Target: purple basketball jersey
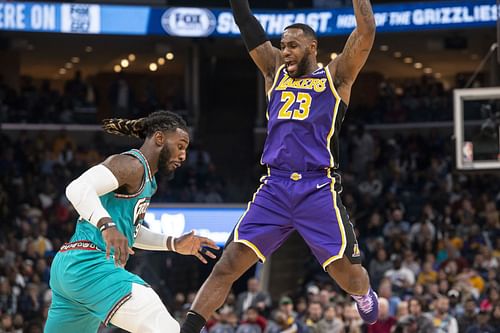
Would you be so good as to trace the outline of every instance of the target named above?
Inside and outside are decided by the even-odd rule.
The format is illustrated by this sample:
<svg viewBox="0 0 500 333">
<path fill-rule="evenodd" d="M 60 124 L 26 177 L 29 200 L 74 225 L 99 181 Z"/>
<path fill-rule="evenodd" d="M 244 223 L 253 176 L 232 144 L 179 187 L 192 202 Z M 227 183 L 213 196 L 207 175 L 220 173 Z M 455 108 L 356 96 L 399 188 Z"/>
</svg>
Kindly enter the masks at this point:
<svg viewBox="0 0 500 333">
<path fill-rule="evenodd" d="M 261 162 L 277 169 L 295 171 L 304 171 L 338 167 L 338 137 L 347 106 L 341 100 L 334 87 L 331 75 L 327 67 L 318 69 L 311 74 L 297 78 L 289 77 L 284 66 L 280 66 L 273 85 L 268 94 L 269 102 L 267 114 L 268 124 L 268 134 L 265 144 Z"/>
</svg>

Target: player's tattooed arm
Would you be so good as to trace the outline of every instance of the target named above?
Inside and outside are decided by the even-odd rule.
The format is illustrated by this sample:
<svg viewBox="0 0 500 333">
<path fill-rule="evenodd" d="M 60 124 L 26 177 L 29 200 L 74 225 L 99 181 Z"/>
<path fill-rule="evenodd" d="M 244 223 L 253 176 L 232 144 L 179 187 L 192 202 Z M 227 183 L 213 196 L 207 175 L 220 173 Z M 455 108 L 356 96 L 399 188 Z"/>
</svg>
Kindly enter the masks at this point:
<svg viewBox="0 0 500 333">
<path fill-rule="evenodd" d="M 372 7 L 369 0 L 353 0 L 353 4 L 356 21 L 356 27 L 349 37 L 341 54 L 328 65 L 335 78 L 335 85 L 342 99 L 347 103 L 349 102 L 350 93 L 350 89 L 361 69 L 365 64 L 373 45 L 375 36 L 376 26 Z"/>
<path fill-rule="evenodd" d="M 113 174 L 116 178 L 119 184 L 119 190 L 123 191 L 123 190 L 127 193 L 136 193 L 139 189 L 142 184 L 143 179 L 144 175 L 144 168 L 141 163 L 138 159 L 132 156 L 124 154 L 118 155 L 113 155 L 107 158 L 102 164 L 108 168 Z"/>
<path fill-rule="evenodd" d="M 281 54 L 280 50 L 272 46 L 271 41 L 267 41 L 254 49 L 249 52 L 251 57 L 263 75 L 265 79 L 266 92 L 270 89 L 274 81 L 274 77 L 279 66 L 284 63 Z"/>
</svg>

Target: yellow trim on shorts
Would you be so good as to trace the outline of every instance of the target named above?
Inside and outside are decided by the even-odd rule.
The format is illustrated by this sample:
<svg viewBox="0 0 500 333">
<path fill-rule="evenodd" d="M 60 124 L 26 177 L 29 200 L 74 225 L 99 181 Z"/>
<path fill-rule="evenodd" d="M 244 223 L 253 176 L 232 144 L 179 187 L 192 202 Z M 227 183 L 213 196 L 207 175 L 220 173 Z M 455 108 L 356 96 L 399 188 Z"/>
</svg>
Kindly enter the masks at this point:
<svg viewBox="0 0 500 333">
<path fill-rule="evenodd" d="M 239 239 L 238 228 L 241 222 L 249 210 L 251 205 L 254 201 L 258 192 L 259 192 L 264 185 L 265 185 L 266 181 L 264 179 L 264 181 L 259 187 L 254 194 L 251 201 L 248 202 L 247 208 L 246 210 L 240 218 L 235 228 L 234 237 L 234 242 L 243 244 L 247 246 L 252 250 L 253 250 L 260 261 L 265 262 L 266 258 L 261 252 L 256 245 L 251 242 L 247 240 Z"/>
<path fill-rule="evenodd" d="M 335 211 L 342 239 L 342 243 L 341 248 L 338 254 L 331 257 L 325 261 L 322 265 L 323 269 L 326 270 L 327 266 L 334 261 L 342 258 L 344 254 L 347 243 L 343 221 L 341 216 L 340 211 L 337 205 L 337 193 L 334 188 L 335 184 L 335 178 L 331 176 L 331 172 L 329 168 L 327 175 L 326 176 L 332 180 L 330 188 L 332 193 L 334 209 Z"/>
<path fill-rule="evenodd" d="M 336 100 L 333 112 L 332 123 L 330 131 L 326 139 L 326 143 L 327 149 L 329 153 L 330 159 L 330 167 L 335 167 L 333 155 L 331 151 L 330 145 L 331 143 L 331 139 L 334 134 L 335 130 L 336 118 L 337 118 L 338 110 L 340 105 L 341 99 L 334 86 L 332 77 L 330 72 L 328 68 L 328 66 L 325 67 L 325 72 L 332 92 Z"/>
</svg>

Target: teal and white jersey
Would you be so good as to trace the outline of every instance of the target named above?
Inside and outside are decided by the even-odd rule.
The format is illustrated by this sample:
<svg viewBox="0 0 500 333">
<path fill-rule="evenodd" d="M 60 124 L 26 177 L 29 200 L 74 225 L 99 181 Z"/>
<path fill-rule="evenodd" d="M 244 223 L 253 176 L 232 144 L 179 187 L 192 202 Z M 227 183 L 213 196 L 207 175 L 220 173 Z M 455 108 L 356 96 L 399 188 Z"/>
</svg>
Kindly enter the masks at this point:
<svg viewBox="0 0 500 333">
<path fill-rule="evenodd" d="M 100 197 L 101 203 L 110 215 L 112 220 L 116 223 L 118 230 L 126 236 L 128 240 L 129 247 L 133 246 L 138 231 L 144 220 L 144 217 L 152 196 L 156 191 L 157 185 L 147 160 L 140 150 L 136 149 L 131 150 L 123 153 L 124 154 L 131 155 L 140 160 L 144 168 L 144 178 L 141 187 L 136 193 L 128 195 L 120 194 L 113 192 L 108 193 Z M 76 230 L 70 242 L 85 241 L 89 241 L 96 245 L 99 249 L 105 251 L 106 247 L 100 231 L 88 221 L 80 217 L 77 223 Z"/>
</svg>

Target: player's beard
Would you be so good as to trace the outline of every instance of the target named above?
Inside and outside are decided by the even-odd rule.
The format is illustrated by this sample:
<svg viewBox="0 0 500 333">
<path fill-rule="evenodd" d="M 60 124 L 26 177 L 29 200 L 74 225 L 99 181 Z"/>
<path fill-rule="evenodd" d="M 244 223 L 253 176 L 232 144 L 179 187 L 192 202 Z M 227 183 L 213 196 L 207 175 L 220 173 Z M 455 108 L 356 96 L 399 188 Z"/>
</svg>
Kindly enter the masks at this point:
<svg viewBox="0 0 500 333">
<path fill-rule="evenodd" d="M 169 169 L 169 162 L 171 157 L 171 153 L 169 150 L 167 145 L 165 145 L 162 149 L 159 156 L 159 160 L 158 162 L 159 166 L 158 168 L 161 173 L 169 180 L 173 179 L 174 175 L 174 171 Z"/>
<path fill-rule="evenodd" d="M 307 70 L 308 69 L 310 64 L 309 57 L 310 53 L 308 49 L 306 49 L 303 57 L 299 63 L 297 65 L 297 70 L 295 74 L 291 75 L 288 73 L 290 77 L 295 78 L 300 77 L 306 74 Z"/>
</svg>

